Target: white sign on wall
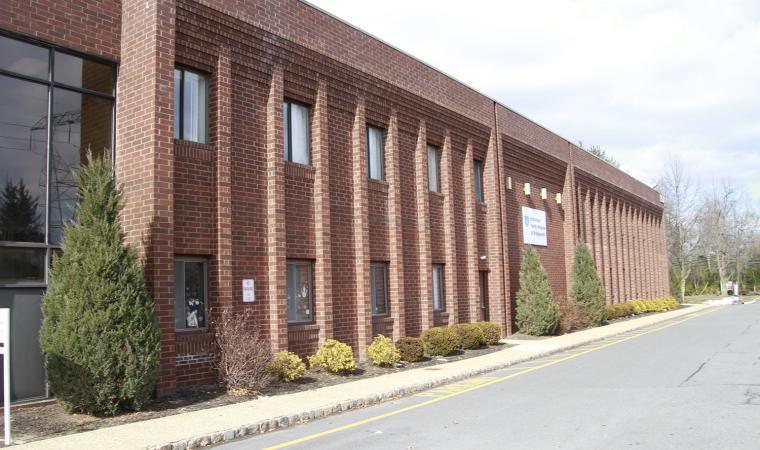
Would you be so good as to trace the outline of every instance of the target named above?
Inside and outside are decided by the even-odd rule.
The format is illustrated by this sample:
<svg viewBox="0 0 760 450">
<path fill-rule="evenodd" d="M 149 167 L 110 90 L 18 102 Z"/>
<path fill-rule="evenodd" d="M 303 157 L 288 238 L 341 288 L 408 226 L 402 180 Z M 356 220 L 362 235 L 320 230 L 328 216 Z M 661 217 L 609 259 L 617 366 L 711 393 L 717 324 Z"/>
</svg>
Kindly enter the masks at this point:
<svg viewBox="0 0 760 450">
<path fill-rule="evenodd" d="M 542 246 L 547 246 L 547 234 L 546 213 L 543 211 L 525 207 L 522 208 L 523 242 L 526 244 Z"/>
<path fill-rule="evenodd" d="M 243 301 L 247 303 L 253 303 L 255 300 L 255 285 L 253 279 L 245 279 L 242 281 L 243 295 Z"/>
</svg>

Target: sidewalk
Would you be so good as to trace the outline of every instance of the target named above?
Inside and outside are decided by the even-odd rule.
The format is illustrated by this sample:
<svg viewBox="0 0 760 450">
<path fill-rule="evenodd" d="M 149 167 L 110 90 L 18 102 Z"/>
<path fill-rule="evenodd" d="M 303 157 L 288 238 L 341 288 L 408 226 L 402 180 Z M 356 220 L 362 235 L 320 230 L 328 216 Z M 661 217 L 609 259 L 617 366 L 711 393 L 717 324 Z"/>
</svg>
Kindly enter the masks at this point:
<svg viewBox="0 0 760 450">
<path fill-rule="evenodd" d="M 180 450 L 195 448 L 244 436 L 252 435 L 309 421 L 352 409 L 360 408 L 419 392 L 427 389 L 551 354 L 678 317 L 710 309 L 710 306 L 696 305 L 687 308 L 647 316 L 560 336 L 528 341 L 505 340 L 517 346 L 481 356 L 426 368 L 422 368 L 291 394 L 262 398 L 246 402 L 191 412 L 33 442 L 19 447 L 27 449 L 141 449 Z"/>
</svg>

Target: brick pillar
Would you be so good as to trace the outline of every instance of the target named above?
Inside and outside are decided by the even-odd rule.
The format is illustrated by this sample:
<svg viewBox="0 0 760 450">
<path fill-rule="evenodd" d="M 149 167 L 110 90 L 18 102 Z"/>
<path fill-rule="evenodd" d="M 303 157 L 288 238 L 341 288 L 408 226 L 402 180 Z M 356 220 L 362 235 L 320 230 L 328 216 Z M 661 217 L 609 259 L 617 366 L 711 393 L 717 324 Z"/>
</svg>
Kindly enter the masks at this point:
<svg viewBox="0 0 760 450">
<path fill-rule="evenodd" d="M 460 262 L 457 258 L 456 245 L 456 237 L 454 213 L 454 191 L 452 147 L 450 133 L 446 130 L 442 150 L 441 169 L 442 173 L 441 186 L 444 197 L 443 213 L 444 231 L 445 273 L 445 285 L 444 292 L 449 325 L 458 323 L 458 298 L 457 267 Z"/>
<path fill-rule="evenodd" d="M 357 334 L 356 343 L 357 356 L 363 361 L 366 357 L 366 350 L 372 338 L 372 320 L 370 304 L 371 293 L 370 288 L 370 252 L 369 248 L 368 189 L 366 154 L 367 150 L 366 129 L 365 102 L 364 98 L 358 98 L 352 131 L 353 204 L 354 245 L 355 265 L 355 295 L 356 329 Z"/>
<path fill-rule="evenodd" d="M 584 233 L 584 241 L 588 248 L 592 256 L 594 256 L 594 243 L 592 227 L 592 216 L 591 191 L 588 189 L 586 189 L 586 193 L 584 197 L 583 209 Z"/>
<path fill-rule="evenodd" d="M 641 247 L 642 240 L 641 231 L 640 210 L 636 207 L 633 211 L 633 241 L 634 259 L 633 263 L 634 273 L 634 286 L 637 299 L 646 297 L 643 291 L 642 272 L 642 256 Z"/>
<path fill-rule="evenodd" d="M 404 256 L 403 245 L 402 203 L 401 186 L 399 137 L 397 111 L 392 109 L 389 119 L 384 149 L 386 165 L 386 178 L 389 186 L 388 199 L 388 227 L 390 264 L 389 265 L 389 278 L 390 314 L 393 319 L 393 336 L 394 342 L 405 334 Z"/>
<path fill-rule="evenodd" d="M 147 286 L 154 300 L 155 314 L 160 332 L 160 362 L 156 383 L 157 395 L 172 394 L 176 387 L 175 373 L 174 274 L 173 268 L 174 252 L 173 184 L 174 174 L 173 111 L 173 85 L 175 21 L 175 5 L 173 0 L 158 0 L 147 3 L 135 0 L 124 0 L 122 4 L 121 57 L 118 81 L 116 168 L 117 177 L 124 190 L 124 207 L 121 218 L 126 242 L 135 246 L 146 260 L 145 275 Z"/>
<path fill-rule="evenodd" d="M 625 301 L 624 263 L 623 246 L 623 240 L 621 222 L 621 208 L 620 201 L 616 199 L 614 206 L 613 214 L 614 220 L 614 225 L 613 232 L 615 237 L 614 241 L 615 249 L 615 270 L 616 302 L 619 303 Z"/>
<path fill-rule="evenodd" d="M 505 247 L 507 240 L 506 231 L 503 226 L 503 215 L 505 196 L 501 179 L 500 161 L 501 145 L 498 130 L 494 128 L 491 134 L 484 170 L 484 187 L 485 199 L 488 206 L 487 213 L 487 239 L 489 274 L 489 316 L 491 321 L 500 325 L 507 334 L 513 333 L 512 306 L 512 300 L 510 294 L 506 261 L 507 254 Z"/>
<path fill-rule="evenodd" d="M 599 211 L 601 216 L 600 225 L 602 232 L 602 246 L 603 276 L 605 297 L 608 303 L 612 303 L 612 257 L 610 256 L 612 252 L 612 247 L 610 244 L 610 219 L 609 221 L 610 208 L 609 201 L 606 195 L 602 194 L 602 203 L 600 206 Z"/>
<path fill-rule="evenodd" d="M 633 272 L 634 274 L 633 266 L 631 234 L 632 234 L 631 225 L 630 205 L 625 203 L 622 213 L 622 221 L 624 240 L 623 246 L 625 255 L 624 261 L 625 265 L 625 279 L 627 300 L 631 300 L 635 297 L 633 286 Z"/>
<path fill-rule="evenodd" d="M 654 255 L 653 242 L 651 230 L 652 223 L 651 221 L 652 217 L 649 212 L 645 212 L 644 231 L 645 229 L 646 255 L 646 290 L 648 298 L 655 298 L 656 294 L 654 278 L 654 266 L 653 261 Z"/>
<path fill-rule="evenodd" d="M 572 270 L 574 262 L 574 252 L 577 238 L 576 223 L 576 213 L 574 179 L 574 168 L 572 162 L 572 150 L 568 153 L 571 159 L 567 166 L 566 170 L 562 195 L 562 203 L 560 206 L 564 214 L 563 221 L 564 253 L 564 258 L 566 281 L 566 289 L 565 296 L 569 299 L 572 286 Z M 548 201 L 554 201 L 553 198 Z"/>
<path fill-rule="evenodd" d="M 663 221 L 663 216 L 661 212 L 658 224 L 657 237 L 659 244 L 659 255 L 661 282 L 661 289 L 662 295 L 671 295 L 669 277 L 669 262 L 667 254 L 667 243 L 666 232 Z"/>
<path fill-rule="evenodd" d="M 232 260 L 232 218 L 231 195 L 231 135 L 232 119 L 231 96 L 232 92 L 231 79 L 231 59 L 229 47 L 220 46 L 215 77 L 215 104 L 212 108 L 215 115 L 216 143 L 215 156 L 216 172 L 215 176 L 216 186 L 216 255 L 211 268 L 210 281 L 211 288 L 214 293 L 214 302 L 220 306 L 234 306 L 234 298 Z"/>
<path fill-rule="evenodd" d="M 273 352 L 286 349 L 288 345 L 286 268 L 286 244 L 284 178 L 284 168 L 283 101 L 283 72 L 281 67 L 274 66 L 272 72 L 266 110 L 267 120 L 267 175 L 266 179 L 267 193 L 267 245 L 268 285 L 267 306 L 270 338 Z"/>
<path fill-rule="evenodd" d="M 418 254 L 419 284 L 420 332 L 434 326 L 434 319 L 432 305 L 432 275 L 430 233 L 429 222 L 429 193 L 428 180 L 426 127 L 425 120 L 420 120 L 415 155 L 417 216 L 417 228 L 419 255 Z"/>
<path fill-rule="evenodd" d="M 603 261 L 600 218 L 601 214 L 600 201 L 601 203 L 599 192 L 595 190 L 593 198 L 592 211 L 592 225 L 594 245 L 593 247 L 594 251 L 593 254 L 596 267 L 601 280 L 604 281 L 604 277 L 603 275 L 605 267 Z"/>
<path fill-rule="evenodd" d="M 475 182 L 474 177 L 474 154 L 472 141 L 468 139 L 465 155 L 463 179 L 464 179 L 465 211 L 466 266 L 468 287 L 467 291 L 468 299 L 468 322 L 475 322 L 479 320 L 480 316 L 480 292 L 479 265 L 477 223 L 477 210 L 474 186 Z"/>
<path fill-rule="evenodd" d="M 311 140 L 312 162 L 315 170 L 313 203 L 314 207 L 315 231 L 315 247 L 317 259 L 315 264 L 314 283 L 315 281 L 316 322 L 319 327 L 319 334 L 318 338 L 320 344 L 333 336 L 332 270 L 331 244 L 330 205 L 330 161 L 328 137 L 329 131 L 327 103 L 327 84 L 323 81 L 319 81 L 317 88 L 317 92 L 311 128 Z"/>
</svg>

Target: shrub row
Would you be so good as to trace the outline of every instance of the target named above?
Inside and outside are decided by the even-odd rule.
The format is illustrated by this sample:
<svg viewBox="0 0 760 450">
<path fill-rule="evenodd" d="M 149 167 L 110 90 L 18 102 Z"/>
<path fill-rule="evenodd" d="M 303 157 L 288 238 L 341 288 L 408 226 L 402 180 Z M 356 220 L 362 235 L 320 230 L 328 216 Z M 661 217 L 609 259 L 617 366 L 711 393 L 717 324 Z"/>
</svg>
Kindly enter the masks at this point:
<svg viewBox="0 0 760 450">
<path fill-rule="evenodd" d="M 612 305 L 606 305 L 605 310 L 605 316 L 607 320 L 630 316 L 636 314 L 655 312 L 660 312 L 675 309 L 680 305 L 674 297 L 662 297 L 657 299 L 645 300 L 632 300 L 625 303 Z"/>
</svg>

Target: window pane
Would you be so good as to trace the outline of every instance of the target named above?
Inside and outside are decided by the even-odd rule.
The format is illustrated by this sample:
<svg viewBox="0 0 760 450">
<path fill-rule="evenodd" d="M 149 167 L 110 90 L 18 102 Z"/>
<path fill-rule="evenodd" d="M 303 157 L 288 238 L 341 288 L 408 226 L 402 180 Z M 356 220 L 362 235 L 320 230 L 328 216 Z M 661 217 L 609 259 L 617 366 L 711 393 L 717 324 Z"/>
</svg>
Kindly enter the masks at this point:
<svg viewBox="0 0 760 450">
<path fill-rule="evenodd" d="M 476 201 L 483 202 L 482 177 L 482 161 L 474 161 L 474 169 L 475 189 Z"/>
<path fill-rule="evenodd" d="M 185 328 L 198 328 L 206 326 L 205 271 L 203 262 L 196 262 L 186 261 L 184 264 L 184 284 Z"/>
<path fill-rule="evenodd" d="M 372 282 L 372 313 L 375 315 L 383 315 L 388 313 L 387 306 L 387 265 L 383 263 L 372 264 L 371 284 Z"/>
<path fill-rule="evenodd" d="M 439 164 L 438 149 L 432 146 L 428 146 L 428 168 L 429 186 L 429 190 L 435 192 L 440 192 L 439 175 Z"/>
<path fill-rule="evenodd" d="M 184 90 L 183 105 L 183 139 L 196 142 L 203 143 L 207 142 L 206 132 L 207 126 L 207 81 L 205 76 L 185 70 L 183 84 Z"/>
<path fill-rule="evenodd" d="M 290 119 L 292 148 L 291 149 L 292 161 L 302 164 L 308 165 L 310 161 L 309 150 L 309 108 L 305 106 L 291 103 L 291 115 Z"/>
<path fill-rule="evenodd" d="M 369 178 L 373 179 L 382 180 L 384 179 L 384 164 L 383 131 L 374 127 L 368 127 L 367 141 L 368 149 L 368 164 Z"/>
<path fill-rule="evenodd" d="M 174 72 L 174 139 L 181 139 L 180 127 L 181 101 L 181 87 L 182 73 L 179 69 L 175 69 Z"/>
<path fill-rule="evenodd" d="M 289 153 L 289 137 L 288 139 L 289 131 L 290 115 L 289 102 L 283 102 L 283 128 L 284 150 L 284 160 L 290 160 Z"/>
<path fill-rule="evenodd" d="M 175 329 L 185 329 L 186 318 L 185 311 L 185 298 L 184 293 L 185 289 L 184 266 L 184 261 L 174 261 L 174 292 L 175 298 L 174 307 Z"/>
<path fill-rule="evenodd" d="M 86 163 L 88 150 L 92 152 L 93 156 L 100 157 L 110 153 L 112 131 L 111 127 L 112 101 L 93 96 L 58 88 L 54 90 L 52 131 L 53 141 L 53 154 L 51 160 L 51 177 L 50 243 L 61 243 L 63 226 L 73 218 L 73 213 L 78 197 L 76 181 L 80 166 Z"/>
<path fill-rule="evenodd" d="M 42 284 L 45 280 L 45 258 L 46 250 L 37 248 L 31 249 L 27 248 L 5 247 L 0 247 L 0 283 L 38 282 Z"/>
<path fill-rule="evenodd" d="M 288 322 L 307 322 L 312 320 L 313 315 L 312 306 L 311 263 L 305 262 L 299 262 L 297 263 L 288 263 L 288 272 L 287 276 L 288 284 Z"/>
<path fill-rule="evenodd" d="M 17 73 L 48 80 L 48 64 L 49 52 L 47 49 L 21 41 L 2 36 L 0 36 L 0 68 Z"/>
<path fill-rule="evenodd" d="M 77 87 L 83 88 L 108 94 L 112 94 L 113 90 L 113 68 L 109 65 L 55 51 L 54 81 Z"/>
<path fill-rule="evenodd" d="M 47 107 L 48 87 L 0 75 L 0 241 L 44 242 L 45 236 L 46 175 L 47 159 Z"/>
</svg>

